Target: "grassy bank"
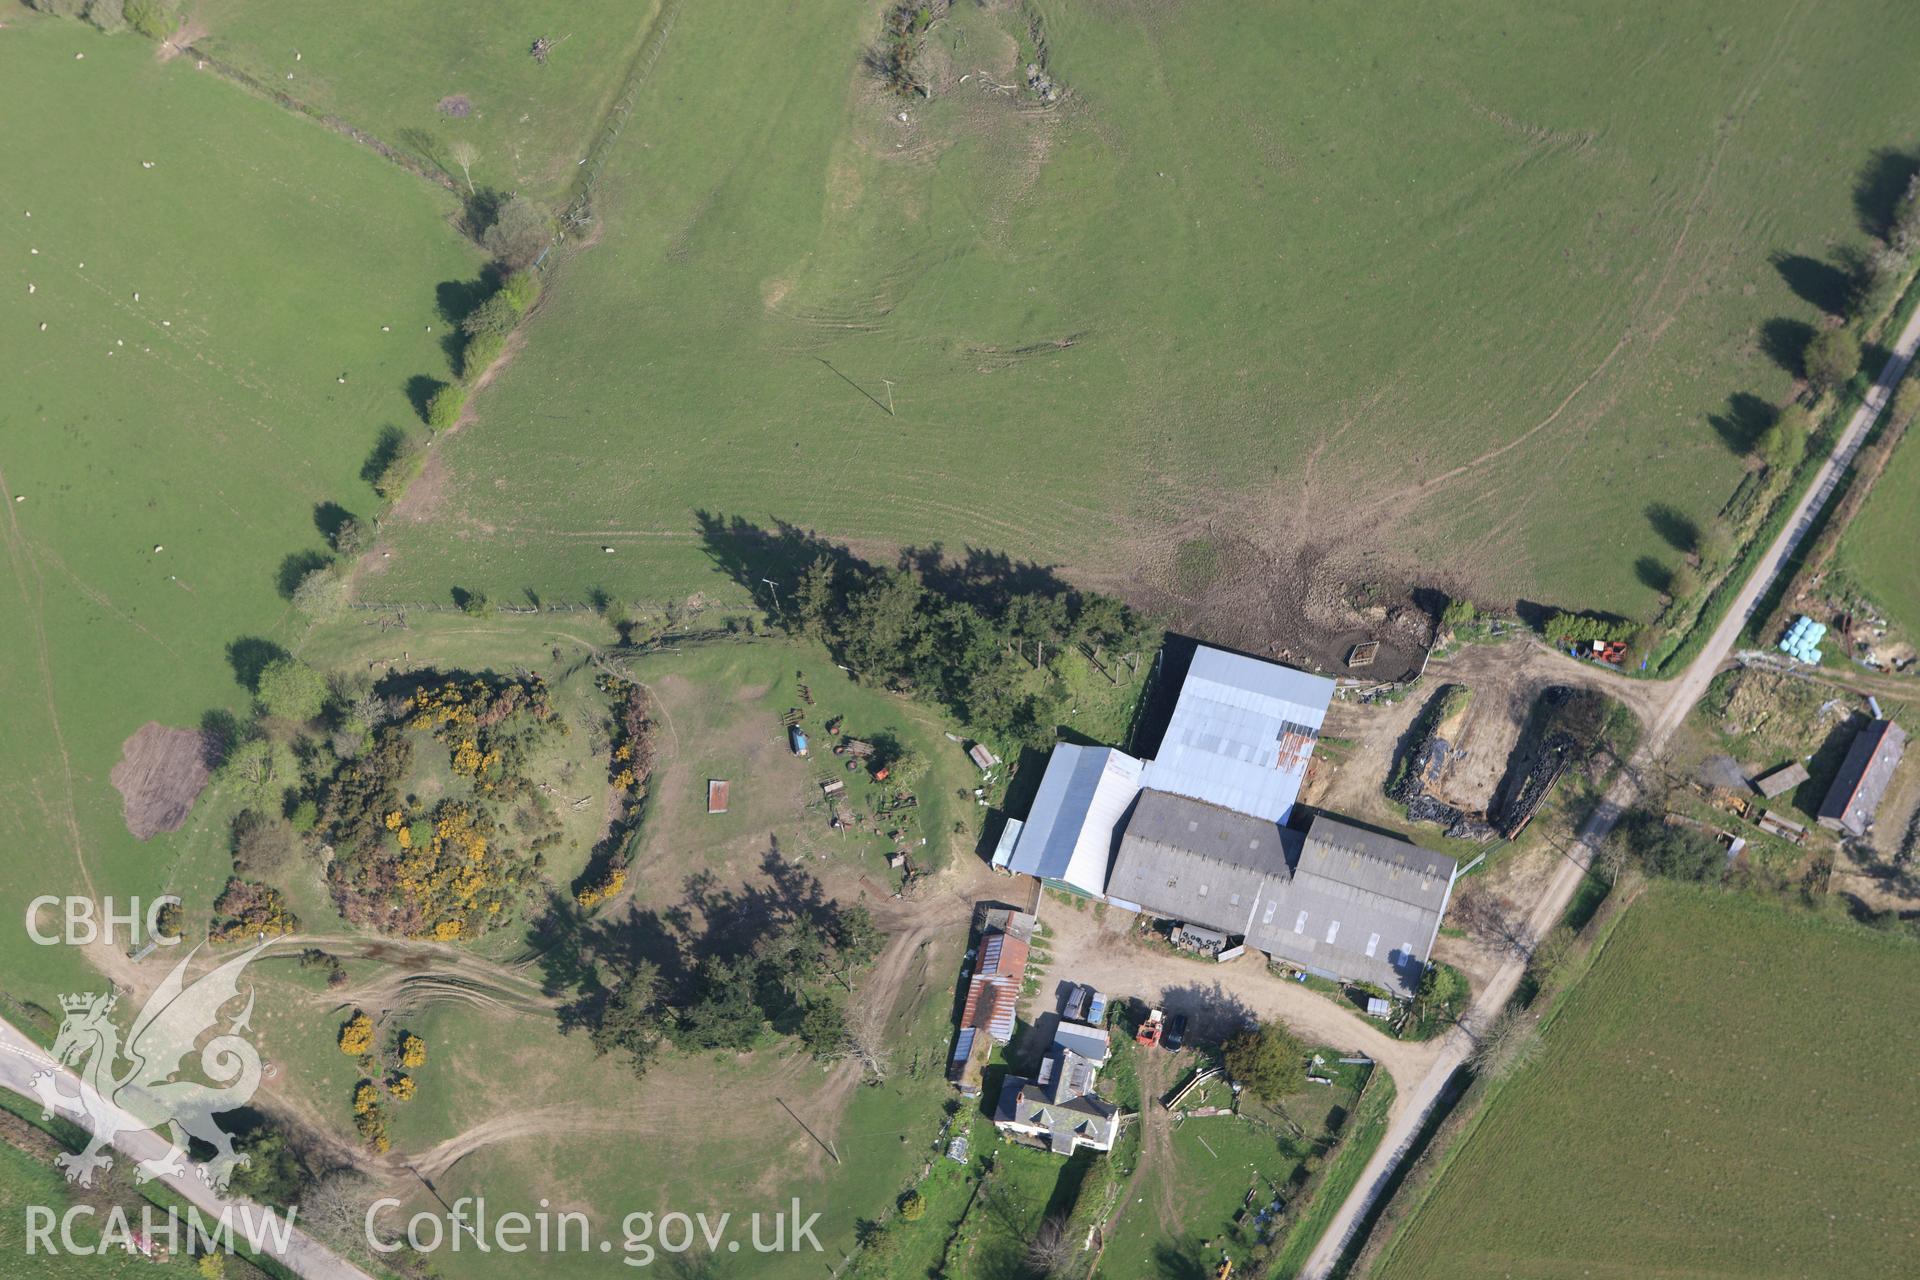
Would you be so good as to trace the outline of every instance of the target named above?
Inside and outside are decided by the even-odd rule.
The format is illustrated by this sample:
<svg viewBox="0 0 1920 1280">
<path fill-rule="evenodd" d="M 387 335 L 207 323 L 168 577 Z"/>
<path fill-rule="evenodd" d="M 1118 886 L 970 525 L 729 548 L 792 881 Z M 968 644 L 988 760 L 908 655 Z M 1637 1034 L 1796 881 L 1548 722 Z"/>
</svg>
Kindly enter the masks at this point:
<svg viewBox="0 0 1920 1280">
<path fill-rule="evenodd" d="M 1391 1106 L 1396 1096 L 1396 1086 L 1392 1076 L 1378 1069 L 1370 1079 L 1343 1138 L 1307 1211 L 1298 1219 L 1285 1238 L 1268 1280 L 1293 1280 L 1326 1231 L 1328 1224 L 1358 1183 L 1361 1174 L 1384 1138 Z"/>
</svg>

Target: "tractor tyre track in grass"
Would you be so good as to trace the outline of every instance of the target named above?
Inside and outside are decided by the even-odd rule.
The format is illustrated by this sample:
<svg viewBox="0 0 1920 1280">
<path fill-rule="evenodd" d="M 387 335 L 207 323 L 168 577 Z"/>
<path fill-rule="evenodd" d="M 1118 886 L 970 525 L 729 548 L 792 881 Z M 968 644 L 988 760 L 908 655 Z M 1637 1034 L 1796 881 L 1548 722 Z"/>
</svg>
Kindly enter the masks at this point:
<svg viewBox="0 0 1920 1280">
<path fill-rule="evenodd" d="M 1671 284 L 1701 210 L 1711 190 L 1731 139 L 1792 42 L 1788 37 L 1801 12 L 1791 9 L 1772 40 L 1766 58 L 1726 114 L 1714 124 L 1715 139 L 1699 184 L 1688 205 L 1656 285 L 1632 315 L 1618 339 L 1601 361 L 1544 417 L 1511 440 L 1437 476 L 1426 478 L 1391 493 L 1386 501 L 1395 505 L 1417 496 L 1424 497 L 1453 480 L 1473 472 L 1515 450 L 1558 421 L 1571 406 L 1632 345 L 1650 351 L 1676 319 L 1679 307 L 1689 298 L 1707 267 L 1700 268 L 1649 330 L 1647 324 Z"/>
<path fill-rule="evenodd" d="M 29 784 L 50 827 L 64 827 L 70 839 L 73 856 L 90 897 L 98 897 L 86 860 L 76 812 L 72 763 L 61 726 L 55 694 L 49 642 L 44 621 L 44 581 L 35 556 L 19 524 L 14 492 L 0 471 L 0 504 L 4 504 L 7 520 L 5 541 L 8 560 L 17 586 L 21 618 L 29 630 L 53 743 L 60 762 L 60 783 L 65 796 L 50 807 L 37 778 Z"/>
</svg>

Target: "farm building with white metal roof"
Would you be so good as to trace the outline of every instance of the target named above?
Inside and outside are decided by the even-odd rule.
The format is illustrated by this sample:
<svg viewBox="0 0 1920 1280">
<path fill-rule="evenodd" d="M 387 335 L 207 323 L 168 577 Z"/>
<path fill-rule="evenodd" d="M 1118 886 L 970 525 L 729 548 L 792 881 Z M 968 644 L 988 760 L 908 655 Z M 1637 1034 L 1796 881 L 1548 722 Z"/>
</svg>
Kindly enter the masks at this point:
<svg viewBox="0 0 1920 1280">
<path fill-rule="evenodd" d="M 1203 646 L 1195 652 L 1157 756 L 1146 765 L 1143 786 L 1193 798 L 1279 823 L 1287 819 L 1306 774 L 1308 762 L 1335 688 L 1334 681 L 1266 661 Z"/>
<path fill-rule="evenodd" d="M 1108 868 L 1120 823 L 1140 788 L 1141 761 L 1113 748 L 1060 744 L 1055 747 L 1030 812 L 1006 867 L 1016 873 L 1031 875 L 1050 886 L 1100 897 L 1104 894 Z"/>
</svg>

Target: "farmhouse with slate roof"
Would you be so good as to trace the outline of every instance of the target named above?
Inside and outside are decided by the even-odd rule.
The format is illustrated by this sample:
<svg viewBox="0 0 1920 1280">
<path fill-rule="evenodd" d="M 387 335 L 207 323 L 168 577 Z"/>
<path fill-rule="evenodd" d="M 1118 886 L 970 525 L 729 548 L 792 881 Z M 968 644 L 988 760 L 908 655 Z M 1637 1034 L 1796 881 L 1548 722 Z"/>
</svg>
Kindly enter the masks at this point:
<svg viewBox="0 0 1920 1280">
<path fill-rule="evenodd" d="M 1088 1028 L 1075 1028 L 1082 1035 L 1071 1042 L 1058 1037 L 1033 1080 L 1011 1075 L 1005 1080 L 994 1117 L 995 1125 L 1010 1136 L 1040 1144 L 1057 1154 L 1068 1155 L 1083 1147 L 1101 1151 L 1111 1150 L 1118 1129 L 1119 1109 L 1096 1095 L 1094 1088 L 1099 1062 L 1079 1051 Z M 1105 1032 L 1097 1033 L 1104 1062 Z"/>
</svg>

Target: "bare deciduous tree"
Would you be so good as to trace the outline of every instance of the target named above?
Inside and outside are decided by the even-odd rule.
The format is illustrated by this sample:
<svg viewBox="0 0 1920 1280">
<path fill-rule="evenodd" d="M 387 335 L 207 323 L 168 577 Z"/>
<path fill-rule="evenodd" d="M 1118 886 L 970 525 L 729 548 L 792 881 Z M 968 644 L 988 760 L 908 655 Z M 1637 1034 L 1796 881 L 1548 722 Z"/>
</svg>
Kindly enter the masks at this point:
<svg viewBox="0 0 1920 1280">
<path fill-rule="evenodd" d="M 1468 884 L 1456 895 L 1453 914 L 1462 927 L 1481 941 L 1495 948 L 1522 957 L 1529 955 L 1534 944 L 1534 938 L 1525 918 L 1513 905 L 1475 881 Z"/>
<path fill-rule="evenodd" d="M 1468 1061 L 1476 1073 L 1491 1079 L 1506 1075 L 1533 1058 L 1539 1047 L 1539 1034 L 1536 1022 L 1522 1010 L 1507 1009 L 1498 1014 L 1475 1038 L 1475 1045 Z"/>
<path fill-rule="evenodd" d="M 860 1064 L 872 1083 L 884 1082 L 890 1073 L 893 1050 L 887 1042 L 884 1030 L 873 1016 L 856 1016 L 848 1019 L 845 1032 L 836 1051 L 830 1056 L 838 1060 L 852 1060 Z"/>
<path fill-rule="evenodd" d="M 1025 1250 L 1024 1259 L 1028 1267 L 1038 1275 L 1048 1277 L 1063 1273 L 1072 1261 L 1076 1251 L 1068 1231 L 1066 1219 L 1058 1214 L 1042 1220 Z"/>
<path fill-rule="evenodd" d="M 1549 931 L 1532 951 L 1530 958 L 1530 967 L 1537 981 L 1543 985 L 1549 983 L 1574 951 L 1577 937 L 1573 929 L 1566 925 L 1560 925 Z"/>
<path fill-rule="evenodd" d="M 471 196 L 475 194 L 475 188 L 470 175 L 470 167 L 478 158 L 478 150 L 475 144 L 469 140 L 461 139 L 453 142 L 449 149 L 449 155 L 462 169 Z"/>
<path fill-rule="evenodd" d="M 302 1224 L 317 1238 L 349 1247 L 357 1246 L 363 1240 L 364 1220 L 373 1192 L 372 1180 L 358 1171 L 342 1168 L 326 1174 L 301 1196 L 298 1208 Z"/>
<path fill-rule="evenodd" d="M 1611 885 L 1618 885 L 1621 876 L 1630 864 L 1631 853 L 1625 840 L 1616 836 L 1611 836 L 1600 845 L 1593 866 Z"/>
</svg>

